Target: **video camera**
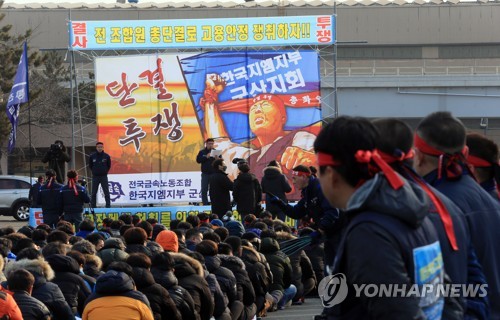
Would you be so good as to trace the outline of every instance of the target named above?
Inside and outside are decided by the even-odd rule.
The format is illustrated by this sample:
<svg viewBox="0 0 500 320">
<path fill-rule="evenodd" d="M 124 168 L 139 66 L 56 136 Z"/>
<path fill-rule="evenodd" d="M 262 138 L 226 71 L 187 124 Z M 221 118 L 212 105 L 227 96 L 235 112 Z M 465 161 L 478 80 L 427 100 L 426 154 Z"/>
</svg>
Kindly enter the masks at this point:
<svg viewBox="0 0 500 320">
<path fill-rule="evenodd" d="M 83 179 L 79 179 L 77 182 L 83 187 L 86 187 L 87 186 L 87 182 L 85 178 L 81 178 Z"/>
<path fill-rule="evenodd" d="M 50 152 L 53 153 L 58 153 L 62 151 L 62 146 L 59 144 L 51 144 L 50 148 Z"/>
<path fill-rule="evenodd" d="M 238 166 L 243 164 L 247 164 L 248 163 L 246 159 L 238 158 L 234 158 L 232 161 L 233 164 L 237 164 Z"/>
</svg>

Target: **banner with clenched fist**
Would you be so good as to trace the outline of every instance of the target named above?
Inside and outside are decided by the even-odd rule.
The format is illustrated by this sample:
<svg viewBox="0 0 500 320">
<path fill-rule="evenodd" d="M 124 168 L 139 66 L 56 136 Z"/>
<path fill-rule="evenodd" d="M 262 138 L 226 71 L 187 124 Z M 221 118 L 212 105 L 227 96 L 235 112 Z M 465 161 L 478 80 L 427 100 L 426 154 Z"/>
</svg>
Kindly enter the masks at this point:
<svg viewBox="0 0 500 320">
<path fill-rule="evenodd" d="M 272 160 L 276 160 L 291 182 L 291 169 L 299 164 L 314 165 L 313 142 L 320 128 L 321 106 L 318 53 L 314 51 L 233 51 L 196 54 L 160 54 L 96 58 L 95 62 L 98 140 L 103 142 L 114 163 L 108 176 L 112 204 L 133 204 L 183 202 L 196 202 L 200 200 L 200 167 L 194 160 L 205 139 L 211 137 L 215 139 L 215 147 L 222 152 L 222 156 L 229 167 L 227 172 L 232 180 L 237 176 L 237 167 L 230 161 L 235 158 L 247 159 L 253 172 L 260 181 L 264 167 Z M 294 193 L 289 199 L 299 199 L 298 193 Z"/>
</svg>

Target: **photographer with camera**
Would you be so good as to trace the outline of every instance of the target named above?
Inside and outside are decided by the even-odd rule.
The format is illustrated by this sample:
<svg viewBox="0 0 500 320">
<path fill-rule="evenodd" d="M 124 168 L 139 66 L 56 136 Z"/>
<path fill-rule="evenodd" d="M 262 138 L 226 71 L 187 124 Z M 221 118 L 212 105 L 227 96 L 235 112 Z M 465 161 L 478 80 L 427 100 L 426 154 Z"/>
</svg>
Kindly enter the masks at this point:
<svg viewBox="0 0 500 320">
<path fill-rule="evenodd" d="M 48 168 L 54 170 L 56 174 L 56 178 L 58 183 L 63 183 L 63 180 L 66 175 L 65 172 L 65 162 L 70 162 L 71 158 L 67 152 L 66 148 L 61 140 L 56 140 L 50 147 L 44 156 L 42 160 L 43 164 L 48 162 Z"/>
</svg>

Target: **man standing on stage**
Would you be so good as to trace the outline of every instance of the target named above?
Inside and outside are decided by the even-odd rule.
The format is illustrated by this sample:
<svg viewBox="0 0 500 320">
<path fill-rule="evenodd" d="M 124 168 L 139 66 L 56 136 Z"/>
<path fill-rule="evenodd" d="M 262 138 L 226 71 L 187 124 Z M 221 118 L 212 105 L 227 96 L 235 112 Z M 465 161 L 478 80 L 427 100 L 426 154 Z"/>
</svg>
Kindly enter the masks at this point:
<svg viewBox="0 0 500 320">
<path fill-rule="evenodd" d="M 92 153 L 89 158 L 89 166 L 92 172 L 92 198 L 91 203 L 92 207 L 96 207 L 96 201 L 99 185 L 101 185 L 104 195 L 106 204 L 106 208 L 110 208 L 110 196 L 108 183 L 108 179 L 107 175 L 111 167 L 111 159 L 109 155 L 104 152 L 104 147 L 102 142 L 96 142 L 96 152 Z"/>
<path fill-rule="evenodd" d="M 203 205 L 209 205 L 208 197 L 207 195 L 209 187 L 209 181 L 211 176 L 214 172 L 214 167 L 213 169 L 212 164 L 215 158 L 212 154 L 212 150 L 214 150 L 214 138 L 208 138 L 205 142 L 205 149 L 200 150 L 196 158 L 197 163 L 201 164 L 201 193 L 202 201 Z"/>
</svg>

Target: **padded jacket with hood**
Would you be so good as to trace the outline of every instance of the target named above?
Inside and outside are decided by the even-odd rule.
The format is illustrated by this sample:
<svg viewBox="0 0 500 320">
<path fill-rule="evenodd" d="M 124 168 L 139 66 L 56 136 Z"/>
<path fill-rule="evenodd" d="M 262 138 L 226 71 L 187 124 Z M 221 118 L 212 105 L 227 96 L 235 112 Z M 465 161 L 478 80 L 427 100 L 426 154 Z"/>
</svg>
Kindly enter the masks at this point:
<svg viewBox="0 0 500 320">
<path fill-rule="evenodd" d="M 192 297 L 195 305 L 195 309 L 202 320 L 209 320 L 213 314 L 214 310 L 214 301 L 204 275 L 204 270 L 200 262 L 182 253 L 170 253 L 175 262 L 174 271 L 175 275 L 177 278 L 180 286 L 188 290 Z"/>
<path fill-rule="evenodd" d="M 266 197 L 270 194 L 274 195 L 280 199 L 286 202 L 287 201 L 286 194 L 292 191 L 292 189 L 286 177 L 278 167 L 268 166 L 263 171 L 263 176 L 261 180 L 261 184 L 262 192 L 266 193 Z M 266 209 L 275 215 L 283 210 L 280 207 L 273 204 L 266 198 L 266 205 Z"/>
<path fill-rule="evenodd" d="M 148 300 L 144 294 L 134 289 L 134 283 L 131 277 L 124 273 L 110 270 L 97 280 L 95 292 L 87 299 L 84 310 L 82 320 L 120 320 L 124 319 L 145 320 L 154 320 L 152 312 Z"/>
<path fill-rule="evenodd" d="M 58 285 L 71 308 L 74 313 L 82 314 L 85 301 L 92 292 L 87 284 L 79 274 L 79 266 L 76 260 L 68 256 L 59 254 L 55 254 L 45 258 L 55 272 L 55 277 L 52 282 Z"/>
<path fill-rule="evenodd" d="M 420 304 L 424 301 L 419 298 L 367 296 L 362 292 L 360 297 L 356 296 L 353 284 L 397 284 L 410 286 L 417 281 L 415 277 L 426 274 L 428 263 L 421 253 L 432 260 L 433 271 L 423 281 L 442 284 L 443 268 L 438 235 L 428 216 L 430 200 L 422 189 L 412 182 L 405 181 L 401 188 L 394 190 L 388 183 L 383 174 L 378 174 L 356 190 L 349 200 L 345 212 L 350 221 L 342 239 L 332 274 L 336 276 L 340 273 L 346 276 L 342 282 L 348 289 L 346 299 L 329 310 L 329 319 L 427 319 L 426 310 L 441 315 L 442 297 L 429 297 L 425 300 L 435 303 L 424 308 Z"/>
<path fill-rule="evenodd" d="M 57 284 L 51 282 L 55 276 L 54 272 L 48 262 L 42 259 L 28 260 L 30 259 L 24 259 L 7 264 L 5 272 L 8 276 L 13 271 L 20 269 L 24 269 L 33 274 L 35 280 L 32 292 L 32 296 L 46 305 L 51 313 L 53 319 L 70 320 L 74 320 L 74 315 L 71 308 Z"/>
<path fill-rule="evenodd" d="M 170 296 L 169 292 L 163 287 L 160 284 L 156 283 L 153 276 L 149 270 L 145 268 L 133 267 L 133 279 L 138 290 L 144 294 L 148 298 L 155 320 L 168 319 L 177 320 L 181 320 L 181 316 L 176 307 L 174 302 Z"/>
<path fill-rule="evenodd" d="M 195 311 L 194 303 L 193 299 L 190 294 L 187 290 L 178 285 L 178 281 L 173 272 L 173 271 L 161 267 L 163 266 L 154 266 L 150 269 L 155 281 L 169 291 L 169 293 L 177 308 L 181 314 L 183 320 L 196 320 L 197 318 Z"/>
<path fill-rule="evenodd" d="M 243 217 L 248 214 L 258 214 L 258 206 L 262 200 L 262 190 L 260 184 L 255 175 L 248 172 L 246 173 L 240 172 L 237 177 L 234 181 L 233 194 L 233 198 L 237 204 L 237 210 Z"/>
<path fill-rule="evenodd" d="M 291 285 L 292 277 L 292 268 L 290 260 L 280 249 L 279 244 L 276 239 L 268 238 L 263 238 L 261 244 L 261 251 L 265 256 L 266 259 L 269 264 L 271 271 L 273 275 L 273 282 L 269 288 L 269 292 L 277 290 L 283 291 Z"/>
</svg>

